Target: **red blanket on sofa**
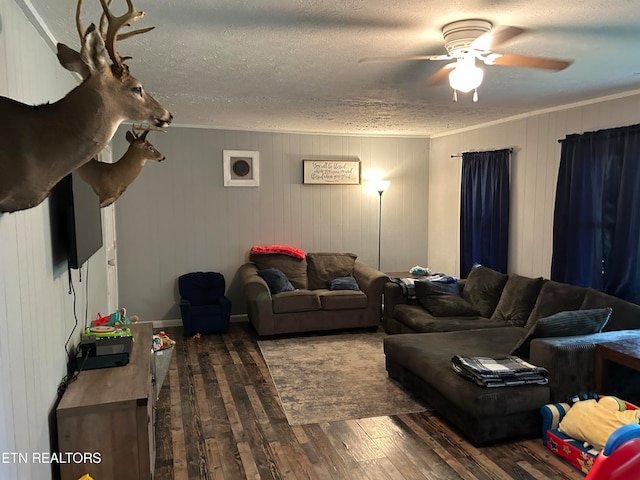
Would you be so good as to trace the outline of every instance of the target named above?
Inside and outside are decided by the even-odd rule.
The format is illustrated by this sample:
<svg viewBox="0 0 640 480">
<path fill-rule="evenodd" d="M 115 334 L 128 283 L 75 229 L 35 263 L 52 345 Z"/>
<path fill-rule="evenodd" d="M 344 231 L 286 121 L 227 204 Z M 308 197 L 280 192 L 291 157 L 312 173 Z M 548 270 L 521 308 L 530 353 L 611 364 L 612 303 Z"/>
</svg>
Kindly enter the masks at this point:
<svg viewBox="0 0 640 480">
<path fill-rule="evenodd" d="M 283 254 L 291 256 L 296 258 L 303 259 L 305 258 L 305 252 L 302 250 L 295 247 L 278 245 L 267 245 L 265 246 L 253 245 L 250 251 L 250 255 L 269 254 Z"/>
</svg>

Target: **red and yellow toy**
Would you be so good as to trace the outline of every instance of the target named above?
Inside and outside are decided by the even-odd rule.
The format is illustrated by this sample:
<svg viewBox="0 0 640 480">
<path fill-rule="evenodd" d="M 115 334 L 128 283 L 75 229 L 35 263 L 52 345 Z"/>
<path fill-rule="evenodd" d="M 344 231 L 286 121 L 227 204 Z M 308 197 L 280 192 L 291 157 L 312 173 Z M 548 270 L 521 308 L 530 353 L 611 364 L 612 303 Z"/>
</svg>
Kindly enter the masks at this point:
<svg viewBox="0 0 640 480">
<path fill-rule="evenodd" d="M 98 312 L 98 319 L 91 321 L 91 327 L 104 326 L 118 327 L 124 325 L 126 325 L 137 322 L 139 318 L 136 314 L 130 317 L 126 317 L 126 308 L 121 308 L 121 309 L 107 316 L 102 316 Z"/>
<path fill-rule="evenodd" d="M 609 437 L 604 447 L 595 460 L 591 468 L 585 478 L 585 480 L 640 480 L 640 425 L 635 424 L 621 426 L 613 432 Z"/>
</svg>

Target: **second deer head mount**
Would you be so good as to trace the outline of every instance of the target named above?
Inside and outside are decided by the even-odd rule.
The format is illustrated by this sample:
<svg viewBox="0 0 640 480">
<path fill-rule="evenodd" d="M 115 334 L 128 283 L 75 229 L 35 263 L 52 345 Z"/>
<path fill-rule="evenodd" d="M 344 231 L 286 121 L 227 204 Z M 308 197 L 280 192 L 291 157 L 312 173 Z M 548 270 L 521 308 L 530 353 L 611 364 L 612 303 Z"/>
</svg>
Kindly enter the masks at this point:
<svg viewBox="0 0 640 480">
<path fill-rule="evenodd" d="M 62 178 L 96 156 L 110 141 L 119 125 L 126 120 L 146 123 L 160 127 L 168 125 L 174 119 L 170 112 L 146 92 L 140 81 L 133 77 L 116 48 L 116 41 L 149 31 L 150 28 L 121 33 L 120 30 L 143 17 L 144 13 L 135 9 L 131 0 L 126 0 L 128 11 L 119 17 L 109 11 L 111 0 L 100 0 L 103 11 L 98 29 L 93 24 L 85 30 L 81 21 L 82 0 L 78 0 L 76 8 L 76 24 L 81 42 L 80 52 L 58 43 L 58 58 L 62 66 L 81 75 L 84 81 L 59 101 L 36 106 L 28 105 L 6 97 L 0 97 L 0 197 L 0 212 L 12 212 L 33 207 L 41 203 L 49 194 L 52 187 Z"/>
<path fill-rule="evenodd" d="M 155 127 L 138 127 L 134 125 L 131 131 L 126 131 L 126 138 L 130 145 L 126 152 L 117 162 L 111 163 L 100 162 L 94 158 L 77 169 L 77 172 L 84 181 L 88 183 L 99 197 L 100 207 L 105 207 L 114 203 L 137 177 L 147 161 L 163 161 L 166 157 L 145 139 L 150 130 L 162 130 Z"/>
</svg>

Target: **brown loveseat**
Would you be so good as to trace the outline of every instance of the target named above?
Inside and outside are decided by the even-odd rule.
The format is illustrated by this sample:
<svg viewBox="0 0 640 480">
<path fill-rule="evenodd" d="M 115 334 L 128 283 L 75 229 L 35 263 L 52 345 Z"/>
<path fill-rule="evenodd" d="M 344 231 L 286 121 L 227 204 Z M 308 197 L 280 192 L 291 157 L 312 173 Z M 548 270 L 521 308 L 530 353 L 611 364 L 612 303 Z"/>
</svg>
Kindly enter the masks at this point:
<svg viewBox="0 0 640 480">
<path fill-rule="evenodd" d="M 241 266 L 238 273 L 245 292 L 249 319 L 259 336 L 353 328 L 366 328 L 377 329 L 381 322 L 383 288 L 389 277 L 379 271 L 357 260 L 357 255 L 350 253 L 319 252 L 307 254 L 300 258 L 285 254 L 251 254 L 248 263 Z M 269 285 L 265 279 L 274 274 L 280 277 Z M 283 283 L 289 287 L 280 292 Z"/>
</svg>

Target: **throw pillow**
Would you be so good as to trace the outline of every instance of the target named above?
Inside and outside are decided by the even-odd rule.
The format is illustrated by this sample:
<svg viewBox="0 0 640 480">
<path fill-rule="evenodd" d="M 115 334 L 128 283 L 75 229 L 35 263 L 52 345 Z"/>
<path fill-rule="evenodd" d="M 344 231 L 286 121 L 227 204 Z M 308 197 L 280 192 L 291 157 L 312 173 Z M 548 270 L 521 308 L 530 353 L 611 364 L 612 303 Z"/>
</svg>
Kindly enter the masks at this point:
<svg viewBox="0 0 640 480">
<path fill-rule="evenodd" d="M 606 324 L 612 312 L 611 307 L 600 309 L 596 309 L 565 311 L 540 319 L 528 330 L 511 351 L 510 354 L 520 357 L 525 359 L 529 357 L 529 349 L 531 341 L 535 338 L 541 338 L 571 336 L 585 335 L 599 333 Z"/>
<path fill-rule="evenodd" d="M 360 288 L 355 278 L 351 276 L 347 276 L 345 277 L 339 277 L 332 279 L 329 283 L 329 290 L 355 290 L 359 292 Z"/>
<path fill-rule="evenodd" d="M 451 283 L 447 283 L 428 281 L 416 281 L 414 283 L 416 298 L 419 304 L 435 317 L 454 316 L 479 316 L 478 312 L 469 302 L 459 295 L 459 288 L 457 282 Z"/>
<path fill-rule="evenodd" d="M 323 252 L 319 253 L 307 253 L 307 268 L 309 289 L 321 289 L 325 288 L 330 280 L 339 277 L 352 276 L 357 255 L 350 253 L 340 253 Z"/>
<path fill-rule="evenodd" d="M 508 275 L 496 271 L 484 266 L 480 265 L 471 270 L 466 280 L 462 291 L 462 295 L 483 317 L 490 318 L 495 310 L 501 296 L 504 287 L 508 279 Z"/>
<path fill-rule="evenodd" d="M 490 320 L 503 321 L 512 326 L 521 327 L 525 325 L 534 306 L 543 283 L 543 277 L 534 278 L 530 278 L 522 276 L 516 274 L 512 274 L 507 281 L 502 292 L 499 302 Z"/>
<path fill-rule="evenodd" d="M 539 319 L 550 316 L 559 312 L 564 311 L 577 310 L 582 308 L 585 295 L 588 289 L 580 286 L 564 283 L 552 280 L 545 280 L 539 294 L 525 327 L 530 328 Z M 587 306 L 584 308 L 598 308 L 599 306 L 591 307 Z"/>
<path fill-rule="evenodd" d="M 276 268 L 267 268 L 269 269 L 258 270 L 258 274 L 264 279 L 267 284 L 272 295 L 287 291 L 293 291 L 295 289 L 284 273 L 280 270 Z"/>
</svg>

